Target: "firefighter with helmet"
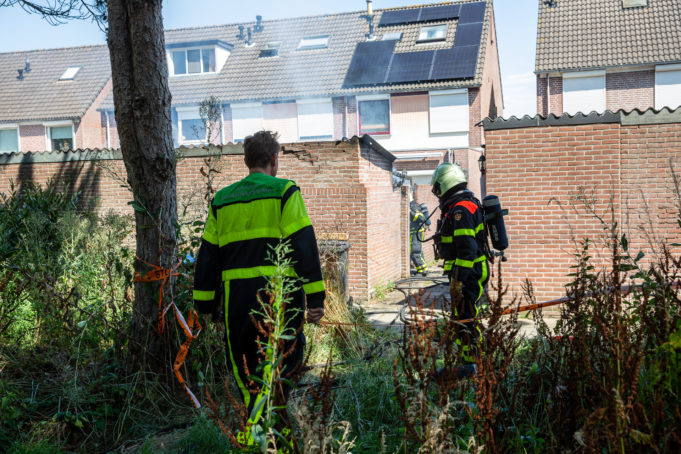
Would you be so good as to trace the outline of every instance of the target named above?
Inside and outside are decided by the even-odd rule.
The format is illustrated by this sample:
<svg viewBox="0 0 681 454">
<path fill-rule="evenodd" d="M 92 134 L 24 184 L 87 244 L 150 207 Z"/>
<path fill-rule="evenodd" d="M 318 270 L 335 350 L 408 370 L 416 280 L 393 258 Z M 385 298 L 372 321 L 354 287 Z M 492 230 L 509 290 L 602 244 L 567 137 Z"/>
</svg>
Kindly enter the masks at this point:
<svg viewBox="0 0 681 454">
<path fill-rule="evenodd" d="M 452 297 L 452 309 L 457 319 L 469 319 L 478 315 L 479 307 L 489 275 L 488 271 L 487 254 L 488 248 L 483 209 L 479 201 L 467 187 L 466 175 L 459 165 L 451 163 L 442 163 L 435 171 L 432 178 L 432 192 L 438 197 L 442 214 L 439 224 L 439 253 L 444 260 L 444 269 L 449 278 Z M 476 346 L 481 334 L 478 322 L 468 322 L 458 335 L 457 343 L 462 349 L 462 357 L 465 364 L 474 364 Z"/>
<path fill-rule="evenodd" d="M 428 269 L 424 257 L 422 244 L 424 240 L 426 229 L 430 222 L 427 218 L 427 208 L 425 215 L 423 206 L 414 201 L 410 201 L 410 258 L 412 266 L 411 271 L 411 275 L 420 274 L 425 276 Z"/>
</svg>

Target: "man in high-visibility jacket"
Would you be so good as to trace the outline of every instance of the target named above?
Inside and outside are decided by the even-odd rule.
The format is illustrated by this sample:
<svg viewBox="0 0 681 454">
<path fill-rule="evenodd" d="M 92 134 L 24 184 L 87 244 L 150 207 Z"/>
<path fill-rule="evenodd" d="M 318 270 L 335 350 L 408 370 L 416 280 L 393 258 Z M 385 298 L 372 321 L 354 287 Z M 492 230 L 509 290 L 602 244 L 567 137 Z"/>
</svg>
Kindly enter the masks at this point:
<svg viewBox="0 0 681 454">
<path fill-rule="evenodd" d="M 413 200 L 410 204 L 410 255 L 412 267 L 411 271 L 411 275 L 419 273 L 425 276 L 427 269 L 422 246 L 426 229 L 426 218 L 420 205 Z"/>
<path fill-rule="evenodd" d="M 467 182 L 465 173 L 457 164 L 445 163 L 438 166 L 432 177 L 433 192 L 439 199 L 442 216 L 440 222 L 440 254 L 444 260 L 444 269 L 450 280 L 450 286 L 456 290 L 452 293 L 462 295 L 458 303 L 454 300 L 452 309 L 459 320 L 470 319 L 478 314 L 485 287 L 489 277 L 487 258 L 488 247 L 482 207 L 471 191 L 467 190 Z M 462 348 L 462 356 L 465 363 L 473 363 L 480 332 L 478 324 L 474 322 L 467 322 L 457 342 Z"/>
<path fill-rule="evenodd" d="M 196 262 L 193 296 L 195 306 L 201 313 L 214 313 L 217 304 L 224 304 L 227 355 L 248 412 L 247 428 L 257 422 L 264 408 L 258 404 L 263 396 L 248 385 L 258 369 L 258 333 L 250 315 L 254 310 L 261 311 L 258 295 L 267 303 L 268 299 L 264 292 L 268 277 L 274 273 L 275 267 L 267 258 L 271 248 L 283 241 L 289 241 L 292 248 L 292 268 L 290 274 L 299 284 L 299 289 L 290 296 L 289 308 L 301 309 L 289 325 L 296 329 L 302 326 L 305 308 L 308 322 L 317 323 L 324 315 L 325 286 L 323 281 L 316 238 L 299 189 L 293 181 L 277 178 L 279 144 L 275 133 L 260 131 L 244 140 L 245 163 L 250 172 L 247 177 L 217 192 L 211 204 Z M 301 328 L 295 341 L 291 341 L 285 349 L 294 348 L 284 361 L 283 375 L 287 376 L 298 368 L 302 360 L 305 341 Z M 215 301 L 219 284 L 224 291 L 224 301 Z M 244 442 L 251 444 L 249 432 Z M 258 415 L 252 415 L 253 408 L 258 408 Z"/>
</svg>

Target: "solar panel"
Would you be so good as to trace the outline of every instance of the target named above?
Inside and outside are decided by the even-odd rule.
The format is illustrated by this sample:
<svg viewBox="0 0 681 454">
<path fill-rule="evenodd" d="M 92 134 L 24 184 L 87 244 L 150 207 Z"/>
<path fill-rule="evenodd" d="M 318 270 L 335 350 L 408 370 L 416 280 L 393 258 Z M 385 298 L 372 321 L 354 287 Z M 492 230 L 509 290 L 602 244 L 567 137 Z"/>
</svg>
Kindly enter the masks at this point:
<svg viewBox="0 0 681 454">
<path fill-rule="evenodd" d="M 477 2 L 473 3 L 462 4 L 459 19 L 459 24 L 481 22 L 483 22 L 485 14 L 486 2 Z"/>
<path fill-rule="evenodd" d="M 435 56 L 433 70 L 431 76 L 431 80 L 465 79 L 474 78 L 475 74 L 479 46 L 464 46 L 456 47 L 449 49 L 437 50 Z"/>
<path fill-rule="evenodd" d="M 425 22 L 430 21 L 451 19 L 459 17 L 460 5 L 448 5 L 433 7 L 425 7 L 421 8 L 421 14 L 419 20 L 421 22 Z"/>
<path fill-rule="evenodd" d="M 399 53 L 394 55 L 389 70 L 385 83 L 396 83 L 413 82 L 429 80 L 431 68 L 435 51 L 423 51 L 419 52 Z"/>
<path fill-rule="evenodd" d="M 418 22 L 419 18 L 420 9 L 418 7 L 413 9 L 404 10 L 386 11 L 383 12 L 380 19 L 379 26 L 384 26 L 402 24 Z"/>
<path fill-rule="evenodd" d="M 345 86 L 356 86 L 378 84 L 383 83 L 391 60 L 396 42 L 394 39 L 387 41 L 371 41 L 358 43 L 356 47 L 347 72 L 344 83 Z"/>
<path fill-rule="evenodd" d="M 459 23 L 457 26 L 455 38 L 454 47 L 462 46 L 479 45 L 481 40 L 482 29 L 483 23 L 481 22 L 475 23 L 463 24 Z"/>
</svg>

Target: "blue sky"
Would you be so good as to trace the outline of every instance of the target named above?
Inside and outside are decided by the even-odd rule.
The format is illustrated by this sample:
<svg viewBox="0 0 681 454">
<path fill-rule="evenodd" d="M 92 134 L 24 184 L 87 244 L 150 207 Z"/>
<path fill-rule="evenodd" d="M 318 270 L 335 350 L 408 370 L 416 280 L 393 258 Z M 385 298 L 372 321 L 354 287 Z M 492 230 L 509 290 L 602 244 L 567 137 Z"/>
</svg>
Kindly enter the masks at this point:
<svg viewBox="0 0 681 454">
<path fill-rule="evenodd" d="M 534 66 L 538 0 L 496 0 L 494 4 L 505 108 L 504 117 L 536 114 Z M 366 8 L 365 0 L 251 0 L 242 2 L 209 0 L 164 0 L 164 28 L 179 28 L 251 21 L 259 14 L 266 20 L 271 19 L 361 10 Z M 86 21 L 72 21 L 56 26 L 50 25 L 38 15 L 31 15 L 18 7 L 0 8 L 0 52 L 74 46 L 106 43 L 104 33 L 93 23 Z M 414 0 L 373 0 L 373 8 L 385 8 L 435 2 Z"/>
</svg>

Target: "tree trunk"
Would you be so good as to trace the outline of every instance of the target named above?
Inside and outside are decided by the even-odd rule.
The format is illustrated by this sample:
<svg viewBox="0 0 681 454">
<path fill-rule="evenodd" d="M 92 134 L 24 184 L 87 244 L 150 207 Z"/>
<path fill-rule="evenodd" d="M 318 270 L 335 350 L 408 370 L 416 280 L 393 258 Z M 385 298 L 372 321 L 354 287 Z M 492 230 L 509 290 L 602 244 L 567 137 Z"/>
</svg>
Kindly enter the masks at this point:
<svg viewBox="0 0 681 454">
<path fill-rule="evenodd" d="M 175 164 L 171 118 L 171 96 L 169 92 L 162 13 L 162 0 L 108 0 L 108 45 L 110 53 L 115 111 L 121 150 L 128 178 L 135 200 L 136 242 L 137 257 L 145 262 L 170 269 L 176 260 L 176 226 L 177 210 Z M 157 331 L 158 309 L 158 295 L 161 281 L 148 283 L 135 282 L 135 296 L 130 340 L 131 368 L 164 373 L 170 367 L 169 344 Z M 172 297 L 172 278 L 164 288 L 164 305 Z M 144 273 L 151 268 L 137 259 L 135 269 Z"/>
</svg>

